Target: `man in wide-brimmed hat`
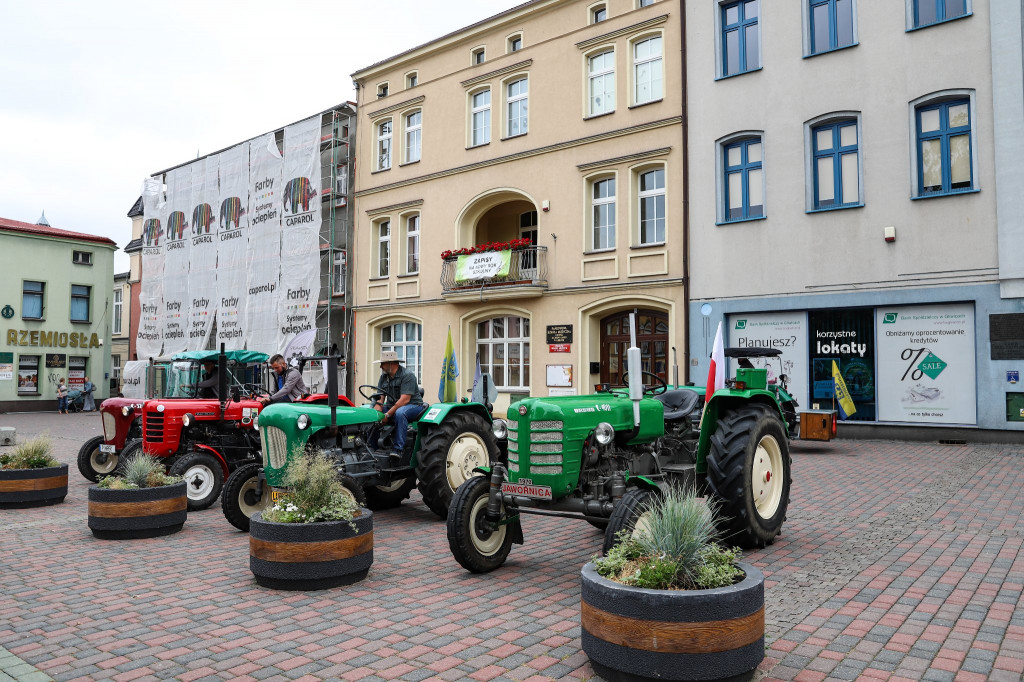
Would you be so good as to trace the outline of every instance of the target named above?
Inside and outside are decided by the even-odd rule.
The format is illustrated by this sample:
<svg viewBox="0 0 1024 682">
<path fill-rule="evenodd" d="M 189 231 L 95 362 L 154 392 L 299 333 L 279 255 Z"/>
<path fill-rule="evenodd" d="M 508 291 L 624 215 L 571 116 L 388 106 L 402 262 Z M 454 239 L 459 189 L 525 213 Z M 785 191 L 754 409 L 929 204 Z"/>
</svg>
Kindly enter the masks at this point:
<svg viewBox="0 0 1024 682">
<path fill-rule="evenodd" d="M 393 351 L 384 351 L 376 362 L 380 365 L 382 373 L 377 385 L 386 394 L 381 402 L 379 395 L 373 406 L 384 414 L 384 423 L 393 422 L 394 426 L 393 447 L 389 458 L 394 461 L 399 460 L 404 449 L 409 421 L 418 418 L 423 411 L 424 406 L 415 375 L 404 367 L 397 353 Z M 378 433 L 375 429 L 368 439 L 368 444 L 371 449 L 378 449 Z"/>
</svg>

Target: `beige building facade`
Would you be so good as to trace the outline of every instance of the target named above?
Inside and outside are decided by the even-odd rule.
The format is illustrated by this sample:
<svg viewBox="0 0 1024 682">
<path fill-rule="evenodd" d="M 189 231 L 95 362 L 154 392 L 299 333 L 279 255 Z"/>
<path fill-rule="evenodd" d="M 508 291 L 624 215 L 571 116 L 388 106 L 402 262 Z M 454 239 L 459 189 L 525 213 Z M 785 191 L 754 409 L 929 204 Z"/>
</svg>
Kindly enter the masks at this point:
<svg viewBox="0 0 1024 682">
<path fill-rule="evenodd" d="M 459 393 L 466 396 L 473 380 L 475 356 L 500 388 L 494 411 L 501 413 L 519 396 L 591 392 L 598 381 L 620 381 L 629 331 L 622 316 L 637 309 L 646 370 L 670 380 L 673 346 L 680 349 L 679 364 L 684 364 L 685 300 L 684 157 L 680 3 L 667 1 L 611 0 L 596 3 L 536 0 L 352 74 L 358 89 L 358 106 L 354 284 L 356 383 L 376 383 L 379 369 L 372 363 L 382 349 L 397 350 L 424 385 L 427 402 L 436 399 L 442 357 L 449 328 L 461 370 Z"/>
</svg>

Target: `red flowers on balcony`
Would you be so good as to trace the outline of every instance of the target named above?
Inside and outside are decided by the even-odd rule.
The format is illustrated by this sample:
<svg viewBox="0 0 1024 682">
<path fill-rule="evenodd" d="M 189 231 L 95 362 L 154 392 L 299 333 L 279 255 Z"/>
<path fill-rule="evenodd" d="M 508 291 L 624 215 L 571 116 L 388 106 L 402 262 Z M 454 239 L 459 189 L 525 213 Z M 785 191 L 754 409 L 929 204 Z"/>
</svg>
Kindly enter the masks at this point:
<svg viewBox="0 0 1024 682">
<path fill-rule="evenodd" d="M 501 251 L 508 250 L 516 250 L 532 246 L 532 241 L 528 238 L 521 238 L 508 241 L 495 241 L 470 247 L 466 247 L 453 250 L 446 250 L 440 253 L 443 260 L 455 257 L 480 253 Z"/>
</svg>

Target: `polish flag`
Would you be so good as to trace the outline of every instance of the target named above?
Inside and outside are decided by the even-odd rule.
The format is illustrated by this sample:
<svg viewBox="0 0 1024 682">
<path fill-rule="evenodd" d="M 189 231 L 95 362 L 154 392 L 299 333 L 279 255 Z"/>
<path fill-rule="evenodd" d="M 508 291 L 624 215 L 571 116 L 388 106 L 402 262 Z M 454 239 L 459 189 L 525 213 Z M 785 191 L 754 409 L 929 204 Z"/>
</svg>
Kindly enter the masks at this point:
<svg viewBox="0 0 1024 682">
<path fill-rule="evenodd" d="M 715 391 L 725 388 L 726 370 L 724 351 L 724 345 L 722 333 L 722 323 L 719 322 L 714 342 L 706 388 L 705 405 L 709 402 Z"/>
</svg>

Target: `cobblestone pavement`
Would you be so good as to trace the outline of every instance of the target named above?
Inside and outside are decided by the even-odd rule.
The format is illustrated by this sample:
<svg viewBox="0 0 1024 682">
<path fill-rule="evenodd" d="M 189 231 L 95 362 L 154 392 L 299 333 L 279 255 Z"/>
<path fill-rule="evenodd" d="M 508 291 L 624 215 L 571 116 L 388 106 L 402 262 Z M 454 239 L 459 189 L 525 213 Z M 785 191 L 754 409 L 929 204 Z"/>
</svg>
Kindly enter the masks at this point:
<svg viewBox="0 0 1024 682">
<path fill-rule="evenodd" d="M 95 540 L 86 528 L 86 483 L 73 464 L 80 443 L 101 431 L 97 415 L 0 415 L 0 426 L 16 426 L 20 439 L 49 429 L 60 459 L 72 465 L 66 503 L 42 509 L 0 511 L 0 680 L 297 679 L 507 680 L 596 679 L 579 644 L 579 568 L 601 547 L 602 535 L 585 523 L 536 518 L 524 520 L 526 546 L 515 546 L 505 567 L 482 577 L 464 572 L 450 556 L 443 526 L 417 497 L 375 517 L 375 560 L 368 579 L 357 585 L 312 593 L 277 592 L 256 586 L 248 569 L 248 538 L 226 523 L 218 507 L 189 515 L 184 530 L 174 536 L 125 542 Z M 835 679 L 1024 680 L 1024 524 L 1024 446 L 962 446 L 874 441 L 839 441 L 829 444 L 795 443 L 792 500 L 784 534 L 772 547 L 746 555 L 766 573 L 767 651 L 758 678 L 810 680 Z"/>
</svg>

